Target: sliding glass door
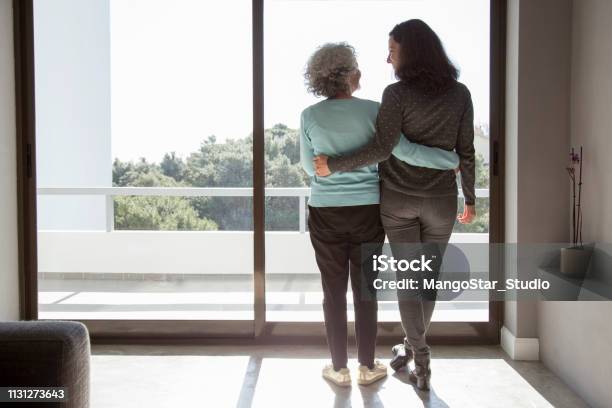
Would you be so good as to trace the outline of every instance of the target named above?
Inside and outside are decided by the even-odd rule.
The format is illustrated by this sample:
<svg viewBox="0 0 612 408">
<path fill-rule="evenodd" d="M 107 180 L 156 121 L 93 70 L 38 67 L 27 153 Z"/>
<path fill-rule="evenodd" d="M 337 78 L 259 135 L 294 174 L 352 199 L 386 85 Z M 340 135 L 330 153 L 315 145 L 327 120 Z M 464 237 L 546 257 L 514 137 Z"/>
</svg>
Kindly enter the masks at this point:
<svg viewBox="0 0 612 408">
<path fill-rule="evenodd" d="M 385 87 L 396 80 L 386 59 L 388 34 L 395 24 L 410 18 L 423 18 L 440 36 L 451 58 L 461 70 L 460 80 L 470 88 L 475 108 L 475 143 L 477 154 L 477 221 L 467 226 L 457 224 L 450 243 L 497 243 L 501 232 L 497 144 L 500 139 L 501 46 L 502 0 L 369 1 L 267 0 L 32 0 L 33 12 L 24 19 L 32 25 L 32 43 L 20 41 L 23 53 L 33 52 L 32 66 L 24 66 L 23 80 L 33 87 L 33 100 L 22 117 L 35 116 L 34 165 L 34 196 L 26 198 L 36 205 L 35 247 L 27 256 L 35 259 L 33 277 L 39 319 L 73 319 L 85 322 L 94 336 L 121 338 L 138 337 L 323 336 L 322 290 L 307 227 L 310 182 L 299 163 L 299 120 L 302 109 L 320 100 L 306 93 L 303 74 L 307 59 L 322 43 L 344 41 L 355 47 L 362 76 L 356 97 L 379 101 Z M 492 303 L 454 300 L 437 304 L 432 333 L 476 339 L 494 332 Z M 401 331 L 396 303 L 381 301 L 379 319 L 386 335 L 397 336 Z"/>
<path fill-rule="evenodd" d="M 39 317 L 43 319 L 69 319 L 105 321 L 179 320 L 247 322 L 239 331 L 251 334 L 254 316 L 253 273 L 252 15 L 250 1 L 148 0 L 34 0 L 34 21 L 38 215 Z"/>
<path fill-rule="evenodd" d="M 490 15 L 489 0 L 460 1 L 452 0 L 422 1 L 295 1 L 269 0 L 265 2 L 264 29 L 265 71 L 266 183 L 267 189 L 266 206 L 266 244 L 267 284 L 274 292 L 268 292 L 266 318 L 270 321 L 295 322 L 321 322 L 323 317 L 321 283 L 306 225 L 309 180 L 302 170 L 299 161 L 298 131 L 301 110 L 322 100 L 307 93 L 304 83 L 304 69 L 309 56 L 320 46 L 328 42 L 346 41 L 355 48 L 361 73 L 361 88 L 353 95 L 359 98 L 379 101 L 385 87 L 396 81 L 391 65 L 386 62 L 388 51 L 388 33 L 396 24 L 408 19 L 419 18 L 427 22 L 440 36 L 449 55 L 461 71 L 460 79 L 471 91 L 475 112 L 475 146 L 477 153 L 477 219 L 470 225 L 456 224 L 450 243 L 481 243 L 486 245 L 489 241 L 489 190 L 490 148 L 489 125 Z M 438 322 L 487 322 L 489 318 L 489 301 L 456 301 L 438 302 L 433 319 Z M 399 322 L 399 313 L 396 302 L 379 302 L 379 322 Z M 348 295 L 350 315 L 352 319 L 352 297 Z M 460 195 L 458 208 L 462 211 L 464 198 Z"/>
</svg>

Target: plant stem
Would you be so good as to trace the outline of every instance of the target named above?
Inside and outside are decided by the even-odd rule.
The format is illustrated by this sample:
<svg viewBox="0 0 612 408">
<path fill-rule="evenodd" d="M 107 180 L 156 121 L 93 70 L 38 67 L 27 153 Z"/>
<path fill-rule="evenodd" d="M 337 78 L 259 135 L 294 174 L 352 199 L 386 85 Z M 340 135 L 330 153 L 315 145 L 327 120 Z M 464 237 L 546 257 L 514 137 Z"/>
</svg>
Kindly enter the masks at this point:
<svg viewBox="0 0 612 408">
<path fill-rule="evenodd" d="M 573 199 L 572 212 L 572 243 L 575 245 L 577 241 L 577 228 L 576 207 L 576 185 L 575 178 L 572 178 Z"/>
<path fill-rule="evenodd" d="M 576 231 L 577 233 L 576 214 L 576 186 L 574 170 L 574 163 L 573 159 L 574 155 L 574 148 L 572 148 L 571 153 L 571 164 L 572 172 L 571 170 L 570 175 L 572 182 L 573 199 L 572 212 L 572 243 L 575 247 L 577 239 Z"/>
<path fill-rule="evenodd" d="M 582 161 L 583 159 L 582 148 L 581 146 L 580 163 L 580 173 L 579 182 L 578 205 L 578 215 L 579 219 L 578 226 L 578 240 L 581 247 L 583 245 L 582 238 L 582 223 L 583 219 L 582 212 L 581 198 L 582 182 Z"/>
</svg>

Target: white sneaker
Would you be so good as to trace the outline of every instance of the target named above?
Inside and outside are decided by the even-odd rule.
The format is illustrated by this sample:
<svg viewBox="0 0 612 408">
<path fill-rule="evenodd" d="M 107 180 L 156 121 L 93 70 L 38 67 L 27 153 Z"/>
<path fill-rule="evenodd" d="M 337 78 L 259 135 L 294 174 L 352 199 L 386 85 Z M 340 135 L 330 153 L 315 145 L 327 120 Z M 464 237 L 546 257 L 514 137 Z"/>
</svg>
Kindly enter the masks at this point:
<svg viewBox="0 0 612 408">
<path fill-rule="evenodd" d="M 371 370 L 367 366 L 361 365 L 358 368 L 358 376 L 357 380 L 358 384 L 362 385 L 366 385 L 371 384 L 387 376 L 387 367 L 383 364 L 377 360 L 374 362 L 374 366 Z"/>
<path fill-rule="evenodd" d="M 337 371 L 333 369 L 333 365 L 329 364 L 330 365 L 326 365 L 322 371 L 322 376 L 326 379 L 330 381 L 339 386 L 346 387 L 351 385 L 350 371 L 346 368 L 343 368 Z"/>
</svg>

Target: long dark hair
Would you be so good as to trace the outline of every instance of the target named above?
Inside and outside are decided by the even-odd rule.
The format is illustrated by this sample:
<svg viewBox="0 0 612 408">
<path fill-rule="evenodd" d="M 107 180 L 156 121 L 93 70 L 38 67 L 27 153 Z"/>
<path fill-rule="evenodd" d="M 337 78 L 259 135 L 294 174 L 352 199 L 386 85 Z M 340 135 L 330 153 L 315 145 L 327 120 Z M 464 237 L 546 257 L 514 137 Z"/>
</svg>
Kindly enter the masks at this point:
<svg viewBox="0 0 612 408">
<path fill-rule="evenodd" d="M 426 93 L 438 93 L 448 88 L 457 80 L 459 72 L 448 57 L 438 36 L 426 23 L 419 19 L 413 19 L 397 24 L 389 34 L 394 40 L 400 44 L 400 64 L 395 74 L 397 78 Z"/>
</svg>

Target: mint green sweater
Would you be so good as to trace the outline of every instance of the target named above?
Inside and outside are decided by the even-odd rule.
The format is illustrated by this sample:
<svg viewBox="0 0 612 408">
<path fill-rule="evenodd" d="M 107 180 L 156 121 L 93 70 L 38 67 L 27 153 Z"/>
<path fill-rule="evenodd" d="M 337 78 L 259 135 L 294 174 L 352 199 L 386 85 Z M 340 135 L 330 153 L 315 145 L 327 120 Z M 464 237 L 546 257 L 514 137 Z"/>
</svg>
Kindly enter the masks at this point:
<svg viewBox="0 0 612 408">
<path fill-rule="evenodd" d="M 379 203 L 379 178 L 376 164 L 345 172 L 338 172 L 326 177 L 317 177 L 314 171 L 313 159 L 316 155 L 323 154 L 331 157 L 346 155 L 368 143 L 375 136 L 375 123 L 380 103 L 373 101 L 353 97 L 345 99 L 327 99 L 306 108 L 301 114 L 300 139 L 301 165 L 311 178 L 311 194 L 307 204 L 316 207 L 369 205 Z M 445 170 L 459 167 L 459 156 L 454 152 L 412 143 L 405 137 L 401 137 L 392 153 L 395 157 L 411 165 Z"/>
</svg>

